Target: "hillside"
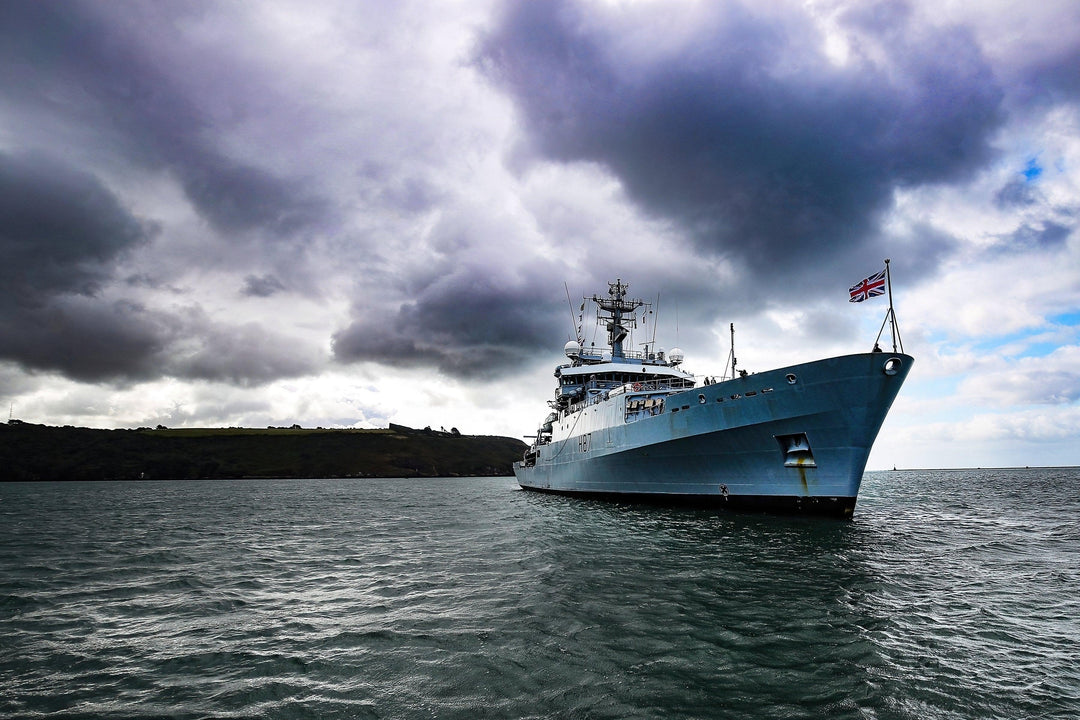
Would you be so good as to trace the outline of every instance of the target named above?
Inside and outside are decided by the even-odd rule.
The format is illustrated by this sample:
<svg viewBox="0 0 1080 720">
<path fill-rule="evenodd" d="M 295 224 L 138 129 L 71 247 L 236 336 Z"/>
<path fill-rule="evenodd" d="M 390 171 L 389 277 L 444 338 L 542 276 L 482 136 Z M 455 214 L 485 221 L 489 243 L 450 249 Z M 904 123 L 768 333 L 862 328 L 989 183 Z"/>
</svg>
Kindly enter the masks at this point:
<svg viewBox="0 0 1080 720">
<path fill-rule="evenodd" d="M 494 436 L 471 436 L 396 426 L 375 430 L 335 430 L 288 428 L 160 429 L 114 430 L 45 426 L 14 421 L 0 426 L 0 480 L 105 480 L 270 477 L 279 478 L 491 476 L 512 474 L 512 463 L 521 457 L 526 445 L 518 439 Z"/>
</svg>

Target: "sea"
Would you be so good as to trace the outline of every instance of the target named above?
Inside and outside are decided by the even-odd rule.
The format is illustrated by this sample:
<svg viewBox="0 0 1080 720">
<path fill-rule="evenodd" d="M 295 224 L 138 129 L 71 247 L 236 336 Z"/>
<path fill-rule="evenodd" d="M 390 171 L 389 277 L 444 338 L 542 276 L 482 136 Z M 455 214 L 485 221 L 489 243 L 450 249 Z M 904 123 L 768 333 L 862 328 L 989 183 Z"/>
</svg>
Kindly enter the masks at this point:
<svg viewBox="0 0 1080 720">
<path fill-rule="evenodd" d="M 786 517 L 584 500 L 524 492 L 510 478 L 344 479 L 0 484 L 0 718 L 697 718 L 1072 719 L 1080 717 L 1080 470 L 1073 468 L 867 472 L 853 521 Z"/>
</svg>

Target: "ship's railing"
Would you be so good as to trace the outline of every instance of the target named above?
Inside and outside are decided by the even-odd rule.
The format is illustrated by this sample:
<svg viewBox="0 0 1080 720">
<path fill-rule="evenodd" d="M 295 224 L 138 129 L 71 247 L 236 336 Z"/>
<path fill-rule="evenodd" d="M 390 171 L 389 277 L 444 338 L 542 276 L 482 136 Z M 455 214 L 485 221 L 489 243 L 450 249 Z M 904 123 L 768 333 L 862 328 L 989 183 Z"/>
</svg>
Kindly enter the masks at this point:
<svg viewBox="0 0 1080 720">
<path fill-rule="evenodd" d="M 689 378 L 673 378 L 667 377 L 661 379 L 645 380 L 626 382 L 609 382 L 595 381 L 598 386 L 603 385 L 604 389 L 611 390 L 623 387 L 628 392 L 671 391 L 690 389 L 696 387 L 696 382 Z M 586 384 L 587 389 L 594 381 Z"/>
<path fill-rule="evenodd" d="M 646 353 L 642 351 L 627 350 L 623 350 L 622 357 L 629 359 L 655 361 L 659 360 L 663 361 L 664 355 L 654 352 L 650 353 Z M 583 360 L 600 362 L 612 359 L 610 350 L 598 351 L 593 351 L 583 350 L 578 357 Z"/>
<path fill-rule="evenodd" d="M 580 386 L 587 392 L 591 390 L 610 391 L 625 386 L 627 391 L 660 390 L 682 390 L 696 387 L 696 381 L 690 378 L 665 377 L 657 379 L 634 381 L 609 380 L 591 379 Z"/>
<path fill-rule="evenodd" d="M 584 384 L 585 395 L 582 399 L 571 403 L 563 411 L 564 415 L 569 415 L 591 405 L 607 400 L 613 391 L 625 387 L 627 392 L 654 393 L 658 392 L 669 393 L 695 388 L 696 384 L 694 380 L 687 378 L 662 378 L 664 379 L 645 380 L 626 383 L 617 381 L 591 380 Z"/>
</svg>

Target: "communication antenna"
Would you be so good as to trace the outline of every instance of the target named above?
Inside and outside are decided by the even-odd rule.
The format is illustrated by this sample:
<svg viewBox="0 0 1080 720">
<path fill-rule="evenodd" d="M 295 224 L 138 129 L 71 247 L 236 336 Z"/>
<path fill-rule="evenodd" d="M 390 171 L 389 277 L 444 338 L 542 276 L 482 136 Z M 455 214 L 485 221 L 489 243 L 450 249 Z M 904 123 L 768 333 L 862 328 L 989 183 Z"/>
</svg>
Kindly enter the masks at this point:
<svg viewBox="0 0 1080 720">
<path fill-rule="evenodd" d="M 583 342 L 581 336 L 581 328 L 579 323 L 574 321 L 574 315 L 572 307 L 572 304 L 569 293 L 567 284 L 564 280 L 564 290 L 565 290 L 568 303 L 568 307 L 571 317 L 572 326 L 575 330 L 575 337 L 580 347 Z"/>
<path fill-rule="evenodd" d="M 651 339 L 649 344 L 655 348 L 656 334 L 658 324 L 659 316 L 660 297 L 660 293 L 658 292 L 655 306 L 654 319 L 654 325 Z"/>
<path fill-rule="evenodd" d="M 676 299 L 675 307 L 676 323 L 676 345 L 679 346 L 681 345 L 680 341 L 679 330 L 679 313 L 678 300 Z"/>
</svg>

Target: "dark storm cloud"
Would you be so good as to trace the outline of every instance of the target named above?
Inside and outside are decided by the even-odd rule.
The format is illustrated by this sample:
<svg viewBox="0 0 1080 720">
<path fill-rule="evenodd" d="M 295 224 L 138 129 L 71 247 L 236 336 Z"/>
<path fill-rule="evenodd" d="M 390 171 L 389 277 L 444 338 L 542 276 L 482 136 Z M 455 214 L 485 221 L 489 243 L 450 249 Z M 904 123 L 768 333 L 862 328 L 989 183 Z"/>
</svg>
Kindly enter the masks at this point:
<svg viewBox="0 0 1080 720">
<path fill-rule="evenodd" d="M 1022 253 L 1061 250 L 1077 227 L 1077 219 L 1080 215 L 1077 207 L 1051 203 L 1039 187 L 1043 172 L 1042 168 L 1032 159 L 1021 176 L 1007 182 L 994 196 L 994 204 L 1000 209 L 1008 211 L 1018 209 L 1024 211 L 1026 219 L 1012 232 L 998 236 L 998 243 L 990 249 L 995 253 Z"/>
<path fill-rule="evenodd" d="M 237 328 L 210 323 L 201 313 L 159 312 L 127 300 L 106 299 L 108 287 L 115 282 L 115 267 L 132 251 L 152 241 L 156 227 L 131 215 L 112 192 L 95 177 L 42 154 L 13 155 L 0 152 L 0 301 L 0 357 L 30 370 L 54 371 L 84 382 L 124 382 L 172 376 L 255 384 L 307 372 L 315 365 L 315 356 L 287 338 L 248 327 Z M 249 286 L 266 291 L 277 281 L 274 277 L 249 278 Z M 153 284 L 152 280 L 138 276 L 123 285 Z"/>
<path fill-rule="evenodd" d="M 540 351 L 547 353 L 569 325 L 568 319 L 560 325 L 560 318 L 568 318 L 564 297 L 557 295 L 558 282 L 547 282 L 542 268 L 526 282 L 520 284 L 504 283 L 498 279 L 498 273 L 477 268 L 435 283 L 422 290 L 415 301 L 405 302 L 388 318 L 359 306 L 356 311 L 357 319 L 333 336 L 333 351 L 336 359 L 343 362 L 371 361 L 410 367 L 424 366 L 435 367 L 448 375 L 465 378 L 494 376 L 527 362 L 531 354 Z"/>
<path fill-rule="evenodd" d="M 1035 62 L 1018 69 L 1016 94 L 1017 98 L 1016 107 L 1020 109 L 1033 104 L 1037 106 L 1064 104 L 1075 104 L 1080 102 L 1080 48 L 1070 46 L 1059 52 L 1051 53 Z M 1075 19 L 1068 20 L 1075 24 Z"/>
<path fill-rule="evenodd" d="M 314 371 L 320 360 L 318 351 L 290 338 L 254 325 L 230 325 L 212 322 L 199 310 L 164 313 L 127 301 L 102 302 L 80 296 L 59 296 L 40 307 L 8 307 L 0 316 L 0 358 L 10 360 L 27 370 L 58 372 L 71 379 L 91 383 L 108 382 L 122 384 L 168 377 L 223 382 L 246 386 L 260 385 L 285 377 L 296 377 Z"/>
<path fill-rule="evenodd" d="M 304 184 L 231 155 L 225 149 L 232 127 L 243 122 L 258 91 L 219 79 L 244 70 L 222 66 L 221 58 L 192 51 L 180 30 L 186 13 L 204 13 L 205 6 L 146 4 L 119 9 L 95 3 L 0 2 L 0 138 L 0 358 L 28 371 L 56 372 L 77 381 L 121 383 L 171 377 L 254 385 L 310 372 L 321 360 L 318 351 L 277 333 L 210 321 L 199 309 L 151 308 L 136 300 L 163 291 L 177 297 L 184 291 L 167 284 L 177 269 L 167 261 L 151 266 L 129 263 L 137 249 L 144 260 L 166 233 L 157 224 L 134 216 L 103 177 L 130 179 L 145 171 L 171 174 L 206 224 L 236 240 L 268 237 L 287 242 L 300 241 L 327 218 L 325 203 L 305 192 Z M 265 296 L 284 287 L 279 278 L 250 276 L 244 291 Z"/>
<path fill-rule="evenodd" d="M 156 228 L 132 216 L 97 178 L 40 154 L 14 155 L 0 153 L 0 292 L 0 357 L 33 369 L 55 370 L 80 380 L 146 376 L 152 358 L 161 350 L 169 331 L 160 318 L 129 302 L 101 303 L 97 295 L 112 279 L 114 265 L 130 251 L 151 240 Z"/>
<path fill-rule="evenodd" d="M 97 178 L 41 154 L 12 155 L 0 152 L 0 268 L 0 290 L 3 304 L 38 305 L 50 296 L 61 293 L 93 295 L 110 276 L 112 265 L 126 253 L 148 241 L 156 230 L 153 226 L 132 216 Z"/>
<path fill-rule="evenodd" d="M 1032 183 L 1023 179 L 1014 179 L 1001 187 L 994 197 L 995 205 L 1002 209 L 1008 209 L 1019 208 L 1035 204 L 1038 200 L 1038 192 Z"/>
<path fill-rule="evenodd" d="M 230 325 L 214 322 L 200 310 L 196 309 L 183 314 L 185 340 L 181 348 L 175 349 L 167 365 L 168 374 L 184 379 L 218 381 L 243 386 L 258 386 L 281 378 L 302 376 L 314 372 L 320 359 L 316 350 L 256 324 Z"/>
<path fill-rule="evenodd" d="M 326 204 L 305 192 L 303 184 L 227 156 L 213 141 L 243 113 L 243 94 L 234 89 L 228 98 L 192 97 L 162 70 L 162 59 L 153 54 L 155 39 L 176 40 L 178 19 L 168 13 L 201 12 L 196 5 L 180 10 L 160 4 L 132 8 L 137 20 L 125 24 L 102 17 L 103 6 L 73 2 L 0 2 L 0 97 L 8 97 L 7 111 L 22 118 L 27 136 L 43 125 L 53 133 L 52 138 L 39 138 L 37 142 L 78 142 L 84 151 L 124 158 L 150 168 L 166 168 L 174 173 L 192 203 L 211 224 L 224 231 L 260 230 L 279 237 L 316 224 L 327 212 Z M 209 59 L 188 52 L 184 67 L 172 69 L 206 81 L 206 94 L 216 86 L 210 81 L 225 70 Z"/>
<path fill-rule="evenodd" d="M 276 276 L 270 275 L 259 276 L 249 275 L 245 279 L 244 286 L 241 291 L 242 295 L 253 297 L 269 297 L 280 292 L 285 290 L 285 286 Z"/>
<path fill-rule="evenodd" d="M 77 296 L 51 298 L 46 305 L 34 307 L 7 307 L 0 317 L 0 356 L 30 370 L 56 371 L 74 380 L 88 382 L 141 380 L 159 376 L 160 357 L 174 330 L 168 317 L 127 302 L 101 303 Z"/>
<path fill-rule="evenodd" d="M 1037 224 L 1024 223 L 1015 231 L 1001 238 L 1001 244 L 999 248 L 1002 252 L 1021 253 L 1044 250 L 1055 250 L 1063 246 L 1065 242 L 1074 230 L 1074 226 L 1066 225 L 1051 220 L 1047 220 Z"/>
<path fill-rule="evenodd" d="M 180 150 L 172 164 L 181 179 L 186 195 L 215 226 L 226 231 L 257 229 L 283 237 L 291 236 L 317 224 L 327 213 L 328 209 L 323 201 L 307 195 L 300 183 L 279 178 L 263 170 L 235 162 L 215 152 L 200 148 L 190 151 Z"/>
<path fill-rule="evenodd" d="M 856 252 L 877 233 L 877 222 L 898 188 L 963 179 L 991 158 L 990 138 L 1003 121 L 1001 92 L 971 35 L 961 28 L 914 26 L 902 3 L 879 3 L 849 14 L 841 21 L 879 48 L 880 60 L 854 46 L 848 64 L 834 65 L 821 53 L 821 37 L 808 19 L 792 11 L 782 23 L 732 3 L 695 5 L 701 15 L 690 36 L 673 53 L 663 49 L 670 40 L 661 32 L 670 9 L 656 4 L 633 12 L 565 0 L 560 2 L 510 2 L 494 29 L 482 40 L 477 62 L 487 75 L 515 100 L 533 150 L 552 160 L 597 162 L 611 169 L 641 208 L 679 223 L 701 248 L 745 262 L 761 271 Z"/>
<path fill-rule="evenodd" d="M 130 287 L 135 288 L 144 288 L 163 291 L 176 295 L 183 295 L 186 291 L 179 287 L 165 283 L 159 278 L 147 273 L 138 273 L 124 277 L 124 283 Z"/>
<path fill-rule="evenodd" d="M 903 230 L 886 235 L 883 242 L 891 255 L 891 271 L 894 281 L 908 286 L 916 284 L 922 279 L 934 277 L 951 255 L 963 247 L 963 241 L 929 222 L 918 221 Z M 867 274 L 883 267 L 872 262 L 861 266 L 861 271 Z M 849 285 L 861 279 L 861 274 L 844 276 L 850 278 Z M 843 297 L 847 297 L 847 286 L 840 291 Z M 840 288 L 833 288 L 834 292 Z"/>
</svg>

